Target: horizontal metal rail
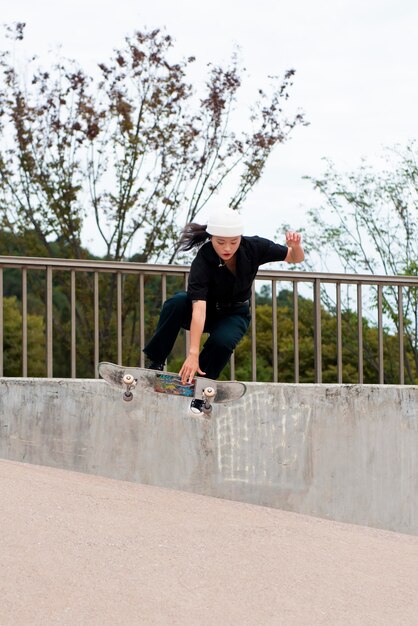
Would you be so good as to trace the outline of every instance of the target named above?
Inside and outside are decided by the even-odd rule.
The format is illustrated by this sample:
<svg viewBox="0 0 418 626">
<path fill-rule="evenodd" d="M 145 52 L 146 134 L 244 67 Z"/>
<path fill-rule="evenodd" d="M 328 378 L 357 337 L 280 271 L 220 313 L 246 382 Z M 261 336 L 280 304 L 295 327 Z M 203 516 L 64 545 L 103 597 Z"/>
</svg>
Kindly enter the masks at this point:
<svg viewBox="0 0 418 626">
<path fill-rule="evenodd" d="M 124 261 L 112 261 L 31 257 L 0 256 L 0 267 L 9 267 L 33 269 L 40 269 L 48 267 L 55 269 L 62 269 L 89 272 L 115 272 L 142 273 L 148 275 L 184 275 L 189 272 L 190 266 L 184 265 L 147 264 Z M 397 285 L 418 287 L 418 277 L 403 275 L 392 276 L 388 275 L 360 274 L 328 273 L 287 270 L 266 270 L 260 269 L 257 274 L 257 280 L 264 280 L 312 282 L 317 280 L 321 283 L 333 283 L 375 285 L 380 284 L 390 286 Z"/>
<path fill-rule="evenodd" d="M 21 376 L 30 376 L 29 358 L 29 306 L 28 281 L 31 271 L 45 272 L 45 374 L 54 377 L 54 342 L 57 337 L 54 314 L 54 278 L 58 273 L 67 272 L 70 278 L 69 313 L 69 376 L 76 377 L 80 359 L 77 352 L 79 345 L 78 335 L 80 307 L 80 273 L 91 276 L 92 320 L 91 331 L 93 375 L 97 376 L 97 364 L 105 357 L 107 346 L 101 345 L 101 311 L 105 295 L 101 293 L 101 276 L 110 275 L 114 281 L 115 321 L 114 339 L 116 347 L 114 359 L 119 363 L 124 363 L 124 348 L 127 342 L 124 326 L 124 282 L 127 276 L 138 277 L 137 311 L 138 321 L 138 336 L 131 339 L 138 342 L 139 355 L 137 364 L 144 366 L 143 350 L 146 338 L 146 314 L 145 279 L 150 276 L 161 278 L 160 297 L 163 304 L 168 294 L 167 279 L 180 276 L 182 287 L 186 290 L 190 266 L 134 263 L 125 261 L 116 261 L 0 256 L 0 376 L 7 374 L 5 347 L 5 314 L 3 298 L 5 286 L 5 271 L 13 269 L 21 271 L 21 295 L 18 299 L 21 313 Z M 281 366 L 279 312 L 277 300 L 279 283 L 291 284 L 291 311 L 293 351 L 293 381 L 303 382 L 305 374 L 302 370 L 300 316 L 300 285 L 306 284 L 312 287 L 312 322 L 314 382 L 321 383 L 323 378 L 324 344 L 323 320 L 324 312 L 323 295 L 329 285 L 334 285 L 335 315 L 335 382 L 344 383 L 344 363 L 343 356 L 345 339 L 343 323 L 342 285 L 354 285 L 356 290 L 357 382 L 361 384 L 365 379 L 365 340 L 363 327 L 364 287 L 370 286 L 377 290 L 374 315 L 377 329 L 376 364 L 377 383 L 386 383 L 385 364 L 385 290 L 390 289 L 395 300 L 398 360 L 398 383 L 405 384 L 405 370 L 409 365 L 406 352 L 407 348 L 404 334 L 407 325 L 404 318 L 406 308 L 404 290 L 418 288 L 418 277 L 361 274 L 323 273 L 285 270 L 280 271 L 260 269 L 255 280 L 268 282 L 271 286 L 271 381 L 281 381 Z M 253 321 L 249 334 L 251 349 L 249 370 L 252 380 L 257 380 L 259 331 L 260 326 L 256 314 L 256 289 L 254 285 L 251 298 Z M 235 378 L 238 365 L 234 354 L 230 366 L 231 379 Z M 187 353 L 189 338 L 186 332 L 184 348 Z M 84 287 L 84 296 L 89 297 L 89 288 Z"/>
</svg>

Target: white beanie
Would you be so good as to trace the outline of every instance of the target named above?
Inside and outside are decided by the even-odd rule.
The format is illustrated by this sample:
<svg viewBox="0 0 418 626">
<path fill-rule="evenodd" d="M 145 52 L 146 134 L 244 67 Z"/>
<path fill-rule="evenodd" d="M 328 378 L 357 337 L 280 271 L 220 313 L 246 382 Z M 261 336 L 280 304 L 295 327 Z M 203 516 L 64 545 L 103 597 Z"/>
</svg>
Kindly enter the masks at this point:
<svg viewBox="0 0 418 626">
<path fill-rule="evenodd" d="M 243 234 L 243 221 L 239 213 L 235 210 L 228 208 L 218 208 L 211 213 L 207 225 L 207 234 L 223 237 L 235 237 Z"/>
</svg>

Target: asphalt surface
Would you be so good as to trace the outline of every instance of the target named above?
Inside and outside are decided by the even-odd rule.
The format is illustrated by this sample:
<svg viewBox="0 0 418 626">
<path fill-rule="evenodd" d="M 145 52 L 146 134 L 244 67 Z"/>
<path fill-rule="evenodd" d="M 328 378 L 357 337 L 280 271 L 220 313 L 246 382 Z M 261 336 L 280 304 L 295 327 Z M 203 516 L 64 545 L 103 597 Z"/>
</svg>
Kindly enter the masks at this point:
<svg viewBox="0 0 418 626">
<path fill-rule="evenodd" d="M 177 625 L 182 626 L 285 625 L 418 625 L 418 537 L 328 521 L 277 510 L 43 467 L 0 461 L 0 626 L 40 625 Z"/>
</svg>

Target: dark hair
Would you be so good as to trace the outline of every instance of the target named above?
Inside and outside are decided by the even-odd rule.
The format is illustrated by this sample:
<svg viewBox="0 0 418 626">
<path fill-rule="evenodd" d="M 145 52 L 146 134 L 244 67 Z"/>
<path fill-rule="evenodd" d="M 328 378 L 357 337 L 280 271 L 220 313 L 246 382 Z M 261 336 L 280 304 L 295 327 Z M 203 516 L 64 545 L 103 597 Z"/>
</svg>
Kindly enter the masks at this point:
<svg viewBox="0 0 418 626">
<path fill-rule="evenodd" d="M 211 235 L 207 232 L 207 225 L 203 225 L 196 223 L 191 222 L 186 225 L 183 230 L 181 237 L 179 241 L 179 249 L 184 251 L 188 251 L 195 247 L 200 245 L 204 243 Z"/>
</svg>

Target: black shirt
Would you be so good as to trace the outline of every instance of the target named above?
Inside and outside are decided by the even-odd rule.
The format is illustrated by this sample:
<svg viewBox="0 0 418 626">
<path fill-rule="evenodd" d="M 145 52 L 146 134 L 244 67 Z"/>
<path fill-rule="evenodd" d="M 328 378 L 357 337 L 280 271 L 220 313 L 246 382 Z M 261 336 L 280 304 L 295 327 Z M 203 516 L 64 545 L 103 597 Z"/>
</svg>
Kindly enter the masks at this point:
<svg viewBox="0 0 418 626">
<path fill-rule="evenodd" d="M 247 301 L 251 296 L 251 287 L 260 265 L 270 262 L 284 260 L 288 251 L 287 247 L 258 236 L 250 237 L 243 236 L 236 254 L 236 274 L 234 275 L 220 259 L 216 253 L 210 241 L 204 244 L 198 252 L 191 266 L 188 285 L 188 295 L 193 300 L 203 300 L 211 304 L 219 303 L 224 304 Z"/>
</svg>

